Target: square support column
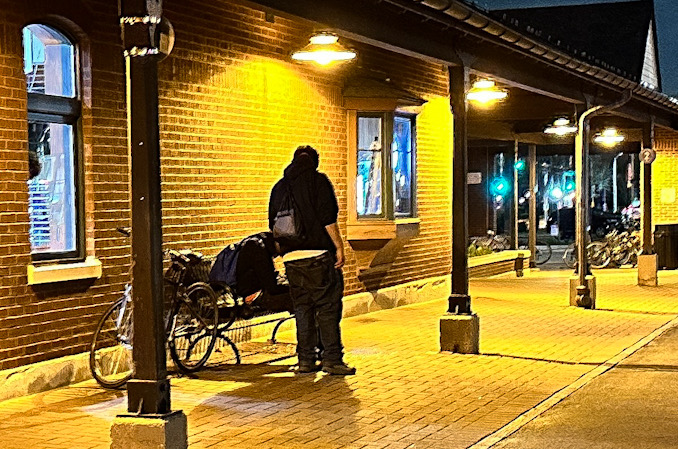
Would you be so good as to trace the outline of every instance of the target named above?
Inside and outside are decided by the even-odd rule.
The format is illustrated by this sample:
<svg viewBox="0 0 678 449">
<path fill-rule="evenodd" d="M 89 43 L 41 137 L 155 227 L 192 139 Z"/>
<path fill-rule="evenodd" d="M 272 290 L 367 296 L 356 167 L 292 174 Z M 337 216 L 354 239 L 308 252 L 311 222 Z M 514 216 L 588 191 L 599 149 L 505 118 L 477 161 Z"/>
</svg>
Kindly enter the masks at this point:
<svg viewBox="0 0 678 449">
<path fill-rule="evenodd" d="M 641 160 L 640 178 L 642 217 L 641 225 L 642 247 L 642 254 L 638 259 L 638 285 L 643 286 L 658 286 L 658 258 L 654 251 L 652 227 L 652 167 L 654 147 L 654 119 L 643 126 L 643 149 L 650 149 L 650 155 L 647 160 Z"/>
<path fill-rule="evenodd" d="M 638 286 L 650 286 L 654 287 L 658 286 L 658 258 L 657 254 L 651 254 L 647 255 L 643 254 L 643 255 L 638 256 Z"/>
<path fill-rule="evenodd" d="M 466 93 L 470 87 L 470 71 L 467 65 L 462 65 L 449 68 L 450 101 L 453 112 L 454 131 L 452 174 L 452 284 L 447 313 L 441 318 L 440 331 L 441 350 L 469 353 L 477 353 L 479 345 L 479 319 L 471 310 L 471 299 L 469 295 L 468 252 L 468 196 L 467 175 L 468 171 L 467 158 L 467 107 Z"/>
<path fill-rule="evenodd" d="M 154 417 L 148 416 L 141 417 L 133 415 L 119 415 L 115 418 L 111 427 L 111 449 L 184 449 L 188 447 L 187 436 L 187 417 L 181 412 L 174 412 L 166 415 L 159 415 Z"/>
<path fill-rule="evenodd" d="M 465 354 L 479 354 L 479 317 L 475 314 L 465 315 L 446 313 L 440 320 L 440 339 L 441 351 L 447 351 Z"/>
<path fill-rule="evenodd" d="M 587 275 L 585 278 L 585 285 L 589 292 L 585 296 L 584 301 L 590 301 L 590 304 L 580 304 L 578 301 L 578 296 L 582 288 L 581 281 L 579 276 L 572 276 L 569 280 L 569 306 L 581 307 L 589 309 L 596 309 L 596 279 L 594 275 Z"/>
</svg>

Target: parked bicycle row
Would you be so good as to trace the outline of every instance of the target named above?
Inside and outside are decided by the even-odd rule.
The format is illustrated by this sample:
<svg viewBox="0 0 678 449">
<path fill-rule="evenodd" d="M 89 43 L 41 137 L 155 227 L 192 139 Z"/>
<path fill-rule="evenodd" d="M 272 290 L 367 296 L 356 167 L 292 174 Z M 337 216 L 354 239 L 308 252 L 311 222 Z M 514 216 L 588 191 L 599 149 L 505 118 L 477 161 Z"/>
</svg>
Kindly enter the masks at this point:
<svg viewBox="0 0 678 449">
<path fill-rule="evenodd" d="M 493 230 L 488 230 L 486 236 L 480 237 L 471 237 L 468 249 L 469 257 L 479 256 L 489 254 L 493 252 L 507 250 L 511 248 L 510 238 L 506 235 L 496 234 Z M 534 257 L 536 265 L 541 265 L 547 262 L 552 257 L 552 250 L 551 245 L 538 239 L 535 248 L 535 253 Z M 528 249 L 528 243 L 526 238 L 518 238 L 518 249 Z"/>
<path fill-rule="evenodd" d="M 603 240 L 588 243 L 587 248 L 587 257 L 592 268 L 620 267 L 629 264 L 636 266 L 638 261 L 638 257 L 642 251 L 640 236 L 638 231 L 631 232 L 614 230 L 607 234 Z M 565 251 L 563 258 L 564 263 L 570 268 L 574 268 L 577 261 L 577 253 L 575 244 L 571 243 Z"/>
<path fill-rule="evenodd" d="M 225 334 L 237 319 L 247 320 L 257 314 L 269 314 L 285 311 L 291 312 L 284 320 L 292 317 L 292 302 L 284 277 L 275 278 L 273 264 L 269 267 L 273 281 L 280 290 L 272 287 L 245 295 L 257 286 L 248 289 L 246 277 L 241 277 L 241 287 L 233 287 L 227 282 L 214 281 L 210 272 L 215 264 L 213 260 L 191 250 L 171 250 L 164 252 L 170 263 L 164 274 L 165 288 L 164 326 L 168 352 L 175 365 L 181 372 L 192 373 L 202 368 L 210 357 L 219 337 L 230 345 L 239 361 L 239 353 L 233 342 Z M 96 381 L 105 388 L 120 388 L 132 377 L 134 367 L 132 354 L 134 339 L 132 285 L 127 284 L 121 297 L 108 308 L 99 321 L 92 340 L 89 359 L 91 373 Z M 242 251 L 247 239 L 239 243 L 238 251 Z M 261 245 L 257 241 L 256 250 L 267 251 Z M 119 228 L 121 232 L 129 237 L 129 231 Z M 222 267 L 231 263 L 222 260 Z M 235 263 L 233 269 L 229 274 L 235 274 Z M 227 249 L 222 254 L 230 254 Z M 258 272 L 262 264 L 258 263 Z M 256 235 L 248 238 L 253 240 Z M 250 259 L 242 257 L 243 261 Z"/>
<path fill-rule="evenodd" d="M 603 240 L 594 241 L 588 240 L 587 247 L 588 260 L 593 268 L 619 267 L 629 264 L 636 267 L 638 258 L 642 250 L 639 232 L 635 230 L 621 231 L 613 229 L 605 235 Z M 483 255 L 498 251 L 506 250 L 511 248 L 510 239 L 505 235 L 498 235 L 489 230 L 486 236 L 471 238 L 468 253 L 470 257 Z M 541 265 L 549 261 L 553 253 L 552 245 L 538 238 L 536 244 L 534 257 L 536 265 Z M 577 255 L 575 249 L 575 243 L 570 243 L 563 255 L 563 263 L 570 268 L 575 268 Z M 519 237 L 518 249 L 528 249 L 527 238 Z"/>
</svg>

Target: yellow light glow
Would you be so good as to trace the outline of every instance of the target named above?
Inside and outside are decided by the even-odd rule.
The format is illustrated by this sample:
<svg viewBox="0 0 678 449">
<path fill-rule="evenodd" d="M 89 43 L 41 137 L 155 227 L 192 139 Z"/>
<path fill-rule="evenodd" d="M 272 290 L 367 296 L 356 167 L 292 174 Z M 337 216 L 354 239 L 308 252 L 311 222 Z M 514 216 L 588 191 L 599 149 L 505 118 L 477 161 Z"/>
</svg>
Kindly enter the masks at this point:
<svg viewBox="0 0 678 449">
<path fill-rule="evenodd" d="M 594 142 L 602 145 L 608 147 L 612 147 L 619 143 L 623 142 L 625 139 L 624 135 L 619 134 L 616 128 L 605 128 L 601 133 L 597 134 L 594 138 Z"/>
<path fill-rule="evenodd" d="M 490 89 L 495 87 L 495 82 L 491 80 L 487 80 L 483 79 L 484 80 L 479 80 L 475 82 L 474 81 L 473 88 L 478 89 Z"/>
<path fill-rule="evenodd" d="M 338 42 L 338 37 L 334 35 L 328 34 L 321 34 L 315 35 L 310 38 L 310 43 L 318 45 L 326 45 L 333 44 Z"/>
<path fill-rule="evenodd" d="M 549 126 L 544 129 L 544 133 L 548 134 L 552 134 L 560 137 L 565 135 L 574 134 L 578 132 L 577 126 L 570 124 L 570 120 L 566 118 L 559 118 L 554 121 L 552 125 Z"/>
<path fill-rule="evenodd" d="M 356 53 L 343 47 L 338 41 L 338 37 L 334 35 L 325 33 L 313 35 L 310 39 L 310 43 L 302 49 L 296 52 L 292 55 L 292 59 L 304 62 L 314 62 L 320 65 L 325 66 L 335 62 L 352 60 L 356 57 Z"/>
<path fill-rule="evenodd" d="M 494 102 L 504 100 L 508 95 L 507 91 L 496 87 L 494 82 L 490 80 L 479 80 L 474 82 L 473 86 L 466 95 L 467 100 L 472 101 L 481 105 L 488 105 Z"/>
</svg>

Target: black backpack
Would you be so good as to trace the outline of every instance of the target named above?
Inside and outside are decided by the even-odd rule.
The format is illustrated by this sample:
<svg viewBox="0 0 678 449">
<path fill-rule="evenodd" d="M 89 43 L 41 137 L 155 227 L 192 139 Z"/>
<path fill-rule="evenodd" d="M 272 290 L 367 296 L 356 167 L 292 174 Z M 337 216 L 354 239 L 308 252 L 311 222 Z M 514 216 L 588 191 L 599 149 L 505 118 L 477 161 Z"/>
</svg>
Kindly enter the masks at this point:
<svg viewBox="0 0 678 449">
<path fill-rule="evenodd" d="M 222 250 L 218 255 L 213 265 L 209 274 L 209 280 L 212 282 L 218 282 L 227 284 L 230 288 L 236 289 L 236 270 L 239 253 L 242 246 L 242 242 L 238 242 L 229 245 Z"/>
<path fill-rule="evenodd" d="M 275 239 L 281 246 L 288 247 L 296 247 L 302 244 L 306 241 L 306 234 L 300 210 L 294 198 L 292 191 L 292 187 L 288 180 L 284 180 L 285 185 L 285 189 L 278 212 L 274 218 L 272 232 Z"/>
</svg>

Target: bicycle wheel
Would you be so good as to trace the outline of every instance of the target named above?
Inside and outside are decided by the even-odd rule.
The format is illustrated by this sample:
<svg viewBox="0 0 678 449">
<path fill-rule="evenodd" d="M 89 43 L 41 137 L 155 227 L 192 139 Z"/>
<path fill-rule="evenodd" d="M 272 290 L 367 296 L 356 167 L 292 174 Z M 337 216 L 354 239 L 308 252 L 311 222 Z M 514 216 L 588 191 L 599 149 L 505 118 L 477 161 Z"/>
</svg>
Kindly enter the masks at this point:
<svg viewBox="0 0 678 449">
<path fill-rule="evenodd" d="M 592 268 L 598 269 L 607 267 L 610 263 L 612 259 L 610 252 L 607 246 L 604 242 L 592 242 L 587 247 L 587 254 L 588 260 Z"/>
<path fill-rule="evenodd" d="M 509 237 L 504 235 L 495 235 L 491 241 L 490 246 L 493 251 L 502 251 L 511 248 L 511 243 Z"/>
<path fill-rule="evenodd" d="M 225 286 L 220 286 L 221 288 L 217 294 L 217 302 L 219 309 L 219 327 L 222 332 L 230 327 L 234 323 L 237 316 L 237 307 L 236 296 L 230 287 L 223 285 Z"/>
<path fill-rule="evenodd" d="M 104 388 L 120 388 L 132 377 L 134 365 L 132 355 L 133 333 L 133 310 L 131 297 L 123 296 L 110 306 L 100 320 L 93 336 L 90 352 L 89 362 L 92 375 L 97 382 Z"/>
<path fill-rule="evenodd" d="M 183 295 L 176 298 L 171 320 L 171 326 L 168 338 L 168 344 L 173 361 L 182 372 L 189 373 L 199 370 L 207 361 L 214 346 L 218 331 L 219 310 L 217 303 L 217 297 L 212 288 L 207 283 L 197 282 L 190 286 Z"/>
<path fill-rule="evenodd" d="M 630 262 L 632 255 L 632 246 L 625 240 L 621 240 L 610 250 L 612 262 L 618 267 L 620 267 Z"/>
<path fill-rule="evenodd" d="M 536 265 L 541 265 L 547 262 L 551 257 L 552 253 L 552 249 L 549 243 L 544 244 L 539 243 L 535 247 L 535 255 L 534 259 Z"/>
<path fill-rule="evenodd" d="M 576 253 L 574 244 L 570 244 L 566 249 L 563 256 L 563 261 L 568 268 L 572 269 L 575 267 L 577 260 L 577 253 Z"/>
</svg>

